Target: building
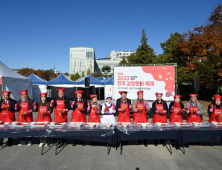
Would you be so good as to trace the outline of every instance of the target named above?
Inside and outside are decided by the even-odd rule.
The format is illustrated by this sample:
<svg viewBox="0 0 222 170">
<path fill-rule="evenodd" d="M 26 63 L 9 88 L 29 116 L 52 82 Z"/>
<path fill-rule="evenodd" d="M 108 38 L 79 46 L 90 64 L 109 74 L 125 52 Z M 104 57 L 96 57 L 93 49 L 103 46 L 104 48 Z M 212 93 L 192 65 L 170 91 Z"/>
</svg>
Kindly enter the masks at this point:
<svg viewBox="0 0 222 170">
<path fill-rule="evenodd" d="M 85 73 L 86 74 L 88 68 L 90 68 L 91 71 L 94 72 L 95 58 L 95 53 L 94 48 L 80 47 L 71 47 L 70 50 L 70 70 L 69 74 L 75 74 L 77 71 L 80 75 L 81 74 L 83 70 Z"/>
<path fill-rule="evenodd" d="M 108 59 L 113 60 L 117 60 L 121 61 L 123 56 L 127 57 L 128 56 L 129 56 L 133 53 L 135 53 L 135 51 L 114 51 L 114 50 L 110 52 L 106 57 Z"/>
<path fill-rule="evenodd" d="M 96 69 L 98 73 L 102 73 L 102 67 L 105 66 L 110 66 L 111 68 L 111 72 L 108 74 L 113 74 L 114 72 L 114 67 L 119 65 L 120 61 L 121 61 L 123 56 L 128 57 L 126 56 L 130 56 L 132 53 L 136 53 L 133 51 L 114 51 L 114 50 L 110 52 L 106 57 L 107 58 L 101 58 L 96 60 L 96 65 L 95 69 Z"/>
</svg>

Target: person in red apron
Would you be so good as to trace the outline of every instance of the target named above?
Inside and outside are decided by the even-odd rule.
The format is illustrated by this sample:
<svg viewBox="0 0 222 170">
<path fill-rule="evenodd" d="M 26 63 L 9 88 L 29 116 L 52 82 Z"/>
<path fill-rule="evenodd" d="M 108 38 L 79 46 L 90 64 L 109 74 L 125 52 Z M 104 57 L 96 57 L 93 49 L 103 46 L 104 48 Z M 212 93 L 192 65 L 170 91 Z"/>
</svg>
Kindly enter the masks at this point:
<svg viewBox="0 0 222 170">
<path fill-rule="evenodd" d="M 88 122 L 95 122 L 100 123 L 100 115 L 99 117 L 100 111 L 100 105 L 97 100 L 98 95 L 94 94 L 91 94 L 90 97 L 92 100 L 93 101 L 89 102 L 88 101 L 87 112 L 89 112 L 89 115 Z"/>
<path fill-rule="evenodd" d="M 150 109 L 147 101 L 143 99 L 143 91 L 139 91 L 137 92 L 138 98 L 139 99 L 134 100 L 133 103 L 133 122 L 136 123 L 147 123 L 148 121 L 147 115 L 147 111 L 149 111 L 149 109 Z"/>
<path fill-rule="evenodd" d="M 155 93 L 155 94 L 157 98 L 157 100 L 152 103 L 152 107 L 153 115 L 152 123 L 160 122 L 163 123 L 167 123 L 167 116 L 168 108 L 167 104 L 162 98 L 163 93 L 158 93 L 159 92 Z"/>
<path fill-rule="evenodd" d="M 121 96 L 121 98 L 119 99 L 117 99 L 116 104 L 116 110 L 118 110 L 118 122 L 131 122 L 130 115 L 130 110 L 132 109 L 131 100 L 127 98 L 126 99 L 127 91 L 119 91 L 119 93 Z"/>
<path fill-rule="evenodd" d="M 174 101 L 170 103 L 169 107 L 170 113 L 170 119 L 169 119 L 171 123 L 177 122 L 181 122 L 181 123 L 183 122 L 183 118 L 182 116 L 185 112 L 183 103 L 180 102 L 180 98 L 183 96 L 179 95 L 174 95 Z"/>
<path fill-rule="evenodd" d="M 215 121 L 216 122 L 222 122 L 222 107 L 221 100 L 221 96 L 217 95 L 214 95 L 214 98 L 215 102 L 211 102 L 213 103 L 209 105 L 208 108 L 209 118 L 209 122 Z"/>
<path fill-rule="evenodd" d="M 54 122 L 58 122 L 62 123 L 67 122 L 67 114 L 70 109 L 70 100 L 67 98 L 66 98 L 64 94 L 65 88 L 59 88 L 61 89 L 56 89 L 56 90 L 58 93 L 58 98 L 51 100 L 50 105 L 50 107 L 55 107 L 54 112 Z"/>
<path fill-rule="evenodd" d="M 86 122 L 86 114 L 85 114 L 87 107 L 87 103 L 86 99 L 82 98 L 83 90 L 77 90 L 76 92 L 75 90 L 75 95 L 78 97 L 76 98 L 72 101 L 71 107 L 73 110 L 72 115 L 71 122 Z"/>
<path fill-rule="evenodd" d="M 3 98 L 4 99 L 0 100 L 0 121 L 3 122 L 11 122 L 15 121 L 15 114 L 14 114 L 16 101 L 10 98 L 10 94 L 13 92 L 10 91 L 2 91 Z M 8 138 L 7 145 L 8 147 L 12 146 L 13 138 Z M 3 143 L 3 139 L 0 139 L 0 147 Z"/>
<path fill-rule="evenodd" d="M 39 94 L 40 98 L 41 101 L 40 101 L 37 106 L 34 101 L 34 105 L 33 107 L 35 112 L 39 112 L 38 113 L 37 117 L 36 122 L 51 122 L 51 118 L 50 114 L 52 113 L 53 109 L 54 108 L 50 107 L 50 103 L 51 102 L 47 101 L 47 92 L 45 93 L 41 93 Z M 42 147 L 45 143 L 45 146 L 47 146 L 46 141 L 47 141 L 45 137 L 41 137 L 40 139 L 40 143 L 39 147 Z"/>
<path fill-rule="evenodd" d="M 193 123 L 194 122 L 201 122 L 201 116 L 199 116 L 203 114 L 203 108 L 201 104 L 197 101 L 197 98 L 198 94 L 190 94 L 190 98 L 189 102 L 185 105 L 185 109 L 187 113 L 187 122 Z"/>
<path fill-rule="evenodd" d="M 62 123 L 67 122 L 67 116 L 68 112 L 70 109 L 70 100 L 67 98 L 66 97 L 64 93 L 65 92 L 65 88 L 56 89 L 57 93 L 58 91 L 58 97 L 52 100 L 51 99 L 50 106 L 52 109 L 54 106 L 54 122 L 57 122 Z M 60 139 L 54 138 L 55 141 L 59 141 L 55 143 L 55 147 L 57 144 L 60 147 L 66 144 L 66 139 Z"/>
<path fill-rule="evenodd" d="M 19 100 L 18 101 L 16 106 L 15 106 L 18 111 L 17 123 L 18 122 L 31 122 L 33 121 L 33 117 L 32 113 L 33 111 L 33 107 L 34 101 L 28 97 L 28 90 L 26 89 L 27 90 L 19 91 L 19 92 L 21 96 L 21 99 Z M 25 138 L 22 138 L 21 143 L 18 144 L 18 146 L 21 146 L 25 144 Z M 32 144 L 32 138 L 28 138 L 28 146 L 31 146 Z"/>
</svg>

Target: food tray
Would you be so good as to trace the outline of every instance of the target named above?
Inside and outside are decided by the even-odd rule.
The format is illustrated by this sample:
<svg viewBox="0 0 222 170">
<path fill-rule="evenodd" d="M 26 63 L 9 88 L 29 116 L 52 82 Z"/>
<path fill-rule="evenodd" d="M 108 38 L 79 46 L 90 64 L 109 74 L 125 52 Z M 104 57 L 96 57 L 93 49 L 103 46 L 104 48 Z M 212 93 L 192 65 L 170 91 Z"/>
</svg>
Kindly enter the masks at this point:
<svg viewBox="0 0 222 170">
<path fill-rule="evenodd" d="M 64 127 L 64 126 L 66 123 L 52 122 L 47 125 L 51 128 L 60 128 Z"/>
<path fill-rule="evenodd" d="M 11 125 L 15 127 L 21 127 L 28 126 L 30 124 L 27 122 L 13 122 Z"/>
<path fill-rule="evenodd" d="M 30 125 L 32 127 L 44 127 L 49 123 L 47 122 L 31 122 Z"/>
<path fill-rule="evenodd" d="M 5 127 L 5 126 L 10 124 L 10 122 L 1 122 L 0 120 L 0 127 Z"/>
<path fill-rule="evenodd" d="M 193 123 L 194 127 L 208 127 L 212 125 L 208 123 Z"/>
<path fill-rule="evenodd" d="M 185 123 L 187 122 L 182 123 L 178 123 L 180 122 L 174 124 L 178 127 L 187 127 L 194 126 L 190 123 Z"/>
<path fill-rule="evenodd" d="M 150 123 L 137 123 L 137 126 L 140 127 L 144 128 L 151 127 L 152 127 L 152 124 Z M 146 124 L 146 127 L 143 126 L 143 124 Z"/>
<path fill-rule="evenodd" d="M 173 127 L 173 125 L 168 123 L 161 123 L 161 125 L 157 125 L 157 124 L 156 122 L 155 126 L 163 128 L 164 127 Z"/>
</svg>

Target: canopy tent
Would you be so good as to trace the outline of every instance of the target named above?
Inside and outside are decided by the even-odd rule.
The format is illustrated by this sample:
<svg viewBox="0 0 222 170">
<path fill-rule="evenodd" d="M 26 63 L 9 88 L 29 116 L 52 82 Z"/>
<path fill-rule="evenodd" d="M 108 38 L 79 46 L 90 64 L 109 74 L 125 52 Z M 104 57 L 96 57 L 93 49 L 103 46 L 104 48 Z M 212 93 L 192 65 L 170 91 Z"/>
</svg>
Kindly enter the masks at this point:
<svg viewBox="0 0 222 170">
<path fill-rule="evenodd" d="M 32 84 L 45 84 L 46 86 L 47 82 L 47 81 L 34 74 L 32 74 L 27 77 L 28 78 L 32 79 Z"/>
<path fill-rule="evenodd" d="M 96 86 L 100 86 L 105 84 L 104 83 L 90 75 L 86 76 L 86 77 L 90 78 L 90 85 Z M 85 85 L 85 78 L 81 78 L 83 79 L 78 79 L 76 82 L 76 83 L 78 86 L 81 85 Z"/>
<path fill-rule="evenodd" d="M 32 80 L 21 75 L 12 70 L 5 65 L 0 61 L 0 78 L 1 90 L 7 90 L 12 91 L 12 94 L 9 96 L 13 99 L 18 100 L 20 97 L 19 91 L 21 90 L 28 89 L 28 96 L 31 98 L 33 98 L 32 91 Z"/>
<path fill-rule="evenodd" d="M 104 81 L 104 77 L 99 77 L 95 79 L 102 81 L 103 79 Z"/>
<path fill-rule="evenodd" d="M 74 82 L 79 82 L 85 79 L 85 77 L 82 77 L 78 79 Z"/>
<path fill-rule="evenodd" d="M 59 85 L 58 88 L 60 86 L 65 87 L 67 86 L 65 85 L 71 85 L 66 87 L 74 87 L 76 86 L 76 82 L 73 81 L 64 76 L 64 74 L 60 74 L 59 76 L 47 82 L 47 85 L 52 85 L 56 86 Z"/>
<path fill-rule="evenodd" d="M 107 78 L 106 76 L 106 78 L 101 81 L 104 82 L 110 79 L 109 75 Z"/>
<path fill-rule="evenodd" d="M 104 85 L 114 85 L 114 76 L 112 77 L 106 81 L 105 80 Z"/>
<path fill-rule="evenodd" d="M 47 81 L 37 75 L 33 74 L 32 74 L 27 77 L 31 79 L 32 79 L 32 88 L 33 96 L 33 100 L 37 102 L 40 102 L 40 99 L 39 94 L 42 93 L 47 92 Z"/>
<path fill-rule="evenodd" d="M 49 90 L 50 88 L 51 94 L 50 92 L 50 97 L 54 98 L 58 96 L 58 91 L 57 93 L 56 89 L 65 87 L 65 96 L 69 98 L 73 98 L 74 97 L 74 93 L 75 89 L 74 87 L 76 87 L 76 82 L 73 81 L 69 79 L 62 74 L 59 75 L 59 76 L 47 82 L 48 88 Z"/>
</svg>

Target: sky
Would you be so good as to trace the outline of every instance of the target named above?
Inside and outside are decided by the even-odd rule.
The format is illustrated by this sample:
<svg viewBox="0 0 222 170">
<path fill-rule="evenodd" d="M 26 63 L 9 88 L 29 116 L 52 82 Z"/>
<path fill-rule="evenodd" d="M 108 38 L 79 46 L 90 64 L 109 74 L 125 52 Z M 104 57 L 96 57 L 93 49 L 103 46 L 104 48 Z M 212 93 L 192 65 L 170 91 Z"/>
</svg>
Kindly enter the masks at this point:
<svg viewBox="0 0 222 170">
<path fill-rule="evenodd" d="M 199 26 L 206 23 L 214 7 L 222 3 L 222 0 L 127 0 L 0 0 L 0 61 L 12 69 L 18 69 L 26 67 L 37 69 L 52 69 L 54 66 L 54 61 L 57 70 L 62 73 L 69 72 L 69 47 L 91 47 L 95 49 L 96 58 L 104 58 L 113 50 L 135 51 L 140 43 L 141 31 L 144 27 L 148 38 L 148 43 L 158 55 L 162 53 L 160 43 L 165 41 L 169 38 L 171 33 L 179 32 L 181 34 L 193 29 L 195 26 Z"/>
</svg>

